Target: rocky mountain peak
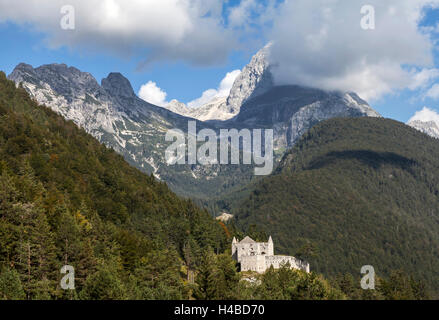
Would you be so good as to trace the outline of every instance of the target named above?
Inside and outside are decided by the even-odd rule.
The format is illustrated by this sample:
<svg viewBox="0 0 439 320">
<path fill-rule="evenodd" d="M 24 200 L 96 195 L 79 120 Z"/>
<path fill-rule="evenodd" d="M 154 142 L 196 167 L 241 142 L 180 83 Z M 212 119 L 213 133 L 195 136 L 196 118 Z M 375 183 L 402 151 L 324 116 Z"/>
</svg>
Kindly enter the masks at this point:
<svg viewBox="0 0 439 320">
<path fill-rule="evenodd" d="M 13 72 L 30 72 L 28 73 L 34 72 L 34 70 L 32 66 L 28 64 L 24 63 L 19 63 L 15 68 Z"/>
<path fill-rule="evenodd" d="M 408 125 L 434 138 L 435 138 L 439 139 L 439 128 L 438 124 L 434 121 L 433 120 L 429 121 L 413 120 L 407 123 L 407 125 Z"/>
<path fill-rule="evenodd" d="M 69 67 L 65 64 L 49 64 L 34 68 L 28 64 L 20 63 L 8 77 L 9 79 L 14 81 L 17 83 L 25 83 L 28 89 L 32 91 L 30 86 L 34 86 L 38 87 L 42 86 L 50 89 L 57 94 L 65 96 L 68 100 L 73 96 L 77 94 L 84 94 L 87 92 L 98 92 L 100 87 L 95 78 L 90 73 L 82 72 L 78 69 L 73 67 Z"/>
<path fill-rule="evenodd" d="M 250 62 L 242 71 L 235 81 L 230 92 L 230 94 L 227 100 L 227 105 L 232 113 L 238 113 L 241 106 L 250 98 L 263 94 L 273 87 L 273 77 L 269 69 L 268 57 L 270 52 L 271 44 L 271 42 L 255 54 Z"/>
<path fill-rule="evenodd" d="M 184 111 L 189 111 L 189 108 L 183 103 L 175 99 L 171 100 L 167 107 L 169 109 L 174 109 Z"/>
<path fill-rule="evenodd" d="M 189 112 L 190 114 L 190 109 L 183 103 L 175 99 L 173 99 L 165 106 L 162 107 L 174 113 L 184 116 L 188 116 Z"/>
<path fill-rule="evenodd" d="M 31 82 L 39 81 L 34 77 L 36 76 L 34 68 L 31 65 L 23 63 L 20 63 L 15 67 L 13 71 L 8 77 L 11 81 L 12 80 L 18 84 L 22 82 L 29 81 L 33 81 Z"/>
<path fill-rule="evenodd" d="M 101 83 L 102 87 L 109 93 L 116 96 L 125 97 L 134 97 L 135 95 L 134 91 L 129 80 L 120 73 L 110 73 L 107 78 L 104 78 Z"/>
</svg>

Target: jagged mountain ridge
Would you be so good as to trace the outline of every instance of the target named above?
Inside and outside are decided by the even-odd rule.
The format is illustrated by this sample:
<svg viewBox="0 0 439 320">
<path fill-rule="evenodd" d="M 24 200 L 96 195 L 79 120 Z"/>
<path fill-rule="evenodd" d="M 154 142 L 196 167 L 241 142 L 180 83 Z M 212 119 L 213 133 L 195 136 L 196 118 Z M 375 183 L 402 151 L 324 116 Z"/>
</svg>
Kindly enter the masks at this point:
<svg viewBox="0 0 439 320">
<path fill-rule="evenodd" d="M 146 102 L 136 96 L 129 81 L 119 73 L 110 73 L 108 77 L 102 80 L 102 86 L 98 84 L 92 75 L 72 67 L 68 67 L 64 64 L 45 65 L 34 69 L 31 65 L 19 64 L 8 78 L 23 86 L 38 102 L 46 105 L 67 119 L 71 120 L 102 142 L 124 156 L 129 162 L 146 171 L 154 174 L 160 179 L 159 167 L 163 160 L 162 151 L 168 145 L 156 136 L 163 136 L 170 129 L 187 127 L 187 120 L 193 120 Z M 199 126 L 204 127 L 202 123 L 197 122 Z"/>
<path fill-rule="evenodd" d="M 270 43 L 254 55 L 248 65 L 244 67 L 240 75 L 236 78 L 230 91 L 229 96 L 225 97 L 216 97 L 207 103 L 197 108 L 189 108 L 183 103 L 176 100 L 171 101 L 165 108 L 179 114 L 197 119 L 203 121 L 215 120 L 224 121 L 232 119 L 239 114 L 241 107 L 247 99 L 264 93 L 274 86 L 273 78 L 269 70 L 269 64 L 268 60 Z"/>
<path fill-rule="evenodd" d="M 292 147 L 300 136 L 320 121 L 335 117 L 359 117 L 363 116 L 378 117 L 381 116 L 356 94 L 352 92 L 328 92 L 313 88 L 307 88 L 295 85 L 276 85 L 271 70 L 269 59 L 271 45 L 270 43 L 254 55 L 248 65 L 244 67 L 232 86 L 229 96 L 225 99 L 217 98 L 201 107 L 187 111 L 183 107 L 178 108 L 177 113 L 204 121 L 213 121 L 219 126 L 247 128 L 273 128 L 275 132 L 276 148 Z"/>
<path fill-rule="evenodd" d="M 230 112 L 229 108 L 227 106 L 227 97 L 216 97 L 207 103 L 197 108 L 190 108 L 183 103 L 175 99 L 171 101 L 168 105 L 164 106 L 164 108 L 180 115 L 196 119 L 202 121 L 218 120 L 223 121 L 233 118 L 236 114 Z"/>
<path fill-rule="evenodd" d="M 303 134 L 318 122 L 332 118 L 340 117 L 344 118 L 351 117 L 382 117 L 356 94 L 351 92 L 329 92 L 314 88 L 308 88 L 296 85 L 276 85 L 269 61 L 271 44 L 268 44 L 255 55 L 236 80 L 231 90 L 227 103 L 232 110 L 238 110 L 236 116 L 228 121 L 240 127 L 267 128 L 274 128 L 275 149 L 291 148 Z"/>
<path fill-rule="evenodd" d="M 254 178 L 252 166 L 200 165 L 187 165 L 167 166 L 165 159 L 165 149 L 170 143 L 165 142 L 165 134 L 171 127 L 187 132 L 187 121 L 198 118 L 206 121 L 197 121 L 197 129 L 212 128 L 218 132 L 220 128 L 274 129 L 276 159 L 280 159 L 285 149 L 294 145 L 299 137 L 318 122 L 334 117 L 380 116 L 354 93 L 332 93 L 296 86 L 275 86 L 268 62 L 269 45 L 255 55 L 236 80 L 228 98 L 219 98 L 200 108 L 188 111 L 186 106 L 174 100 L 171 107 L 164 108 L 150 104 L 137 97 L 129 81 L 119 73 L 111 73 L 99 85 L 92 75 L 62 64 L 45 65 L 37 68 L 24 64 L 18 65 L 8 78 L 24 87 L 38 102 L 46 105 L 67 119 L 72 120 L 103 143 L 122 154 L 129 163 L 167 182 L 174 191 L 184 196 L 205 198 L 222 194 L 244 185 Z M 226 120 L 210 120 L 217 118 Z"/>
<path fill-rule="evenodd" d="M 26 64 L 19 64 L 8 77 L 18 85 L 22 85 L 30 95 L 40 103 L 46 105 L 59 114 L 83 128 L 101 142 L 117 151 L 132 165 L 147 173 L 152 173 L 157 178 L 167 182 L 172 190 L 184 196 L 198 196 L 203 197 L 252 178 L 252 166 L 241 167 L 213 165 L 209 166 L 195 165 L 180 165 L 168 166 L 165 157 L 165 150 L 172 142 L 165 142 L 165 136 L 169 129 L 179 129 L 186 133 L 188 129 L 188 121 L 196 121 L 198 131 L 204 128 L 215 128 L 209 124 L 179 115 L 163 108 L 148 103 L 136 96 L 128 80 L 119 73 L 112 73 L 99 84 L 90 74 L 64 64 L 58 64 L 46 65 L 36 68 Z"/>
<path fill-rule="evenodd" d="M 240 112 L 232 121 L 244 127 L 255 127 L 274 128 L 276 148 L 288 148 L 293 146 L 303 134 L 319 122 L 332 118 L 371 117 L 382 117 L 363 100 L 353 93 L 327 92 L 317 89 L 288 85 L 290 86 L 276 86 L 268 90 L 264 93 L 254 98 L 250 98 L 241 108 Z"/>
<path fill-rule="evenodd" d="M 168 104 L 164 107 L 166 109 L 174 113 L 181 114 L 179 115 L 187 116 L 190 112 L 191 110 L 183 103 L 175 99 Z"/>
</svg>

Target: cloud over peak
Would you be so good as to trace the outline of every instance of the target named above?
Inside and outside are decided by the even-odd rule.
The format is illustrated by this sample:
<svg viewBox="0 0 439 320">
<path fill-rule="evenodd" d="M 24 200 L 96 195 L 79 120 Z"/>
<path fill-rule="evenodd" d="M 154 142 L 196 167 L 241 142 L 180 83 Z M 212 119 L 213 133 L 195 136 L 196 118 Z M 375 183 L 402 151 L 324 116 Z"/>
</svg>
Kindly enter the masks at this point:
<svg viewBox="0 0 439 320">
<path fill-rule="evenodd" d="M 416 75 L 404 67 L 408 65 L 430 68 L 433 62 L 432 49 L 433 45 L 429 35 L 421 31 L 418 24 L 423 14 L 422 8 L 427 5 L 437 5 L 438 1 L 430 0 L 390 0 L 386 1 L 372 0 L 367 2 L 375 8 L 375 29 L 364 30 L 360 23 L 363 16 L 361 9 L 365 3 L 359 0 L 344 1 L 338 0 L 318 0 L 314 1 L 297 0 L 284 2 L 275 21 L 271 36 L 274 41 L 270 57 L 276 82 L 280 84 L 297 84 L 331 90 L 356 91 L 365 99 L 374 99 L 392 91 L 412 86 Z"/>
</svg>

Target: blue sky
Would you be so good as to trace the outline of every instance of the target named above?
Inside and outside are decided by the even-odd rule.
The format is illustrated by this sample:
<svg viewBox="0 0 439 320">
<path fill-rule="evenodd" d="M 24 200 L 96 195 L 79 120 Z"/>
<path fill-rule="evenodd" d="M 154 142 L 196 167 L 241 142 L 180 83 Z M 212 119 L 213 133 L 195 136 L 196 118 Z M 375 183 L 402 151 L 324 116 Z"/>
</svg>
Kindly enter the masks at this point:
<svg viewBox="0 0 439 320">
<path fill-rule="evenodd" d="M 106 0 L 106 20 L 93 22 L 81 8 L 85 1 L 73 0 L 68 3 L 75 3 L 77 29 L 69 34 L 59 28 L 61 1 L 34 0 L 20 1 L 0 0 L 0 69 L 9 74 L 18 63 L 23 62 L 36 66 L 52 63 L 63 63 L 91 73 L 99 82 L 111 72 L 121 72 L 130 80 L 136 93 L 147 81 L 154 81 L 167 95 L 166 100 L 177 99 L 186 103 L 200 97 L 205 90 L 217 88 L 227 73 L 244 67 L 254 53 L 266 43 L 274 39 L 278 45 L 273 55 L 282 67 L 279 78 L 283 82 L 300 82 L 310 74 L 309 79 L 298 84 L 315 84 L 320 87 L 329 88 L 340 85 L 340 90 L 351 79 L 359 79 L 359 74 L 342 74 L 329 70 L 312 70 L 313 61 L 300 60 L 305 56 L 311 56 L 316 53 L 295 52 L 297 46 L 314 33 L 326 36 L 321 41 L 321 52 L 314 57 L 329 65 L 347 52 L 343 46 L 364 33 L 350 34 L 340 28 L 339 22 L 326 17 L 318 0 L 315 8 L 302 0 L 293 0 L 291 4 L 283 6 L 283 1 L 273 0 L 193 1 L 192 7 L 175 9 L 174 0 L 157 1 L 169 15 L 161 17 L 161 8 L 148 7 L 151 0 L 143 1 L 137 8 L 124 7 L 126 1 Z M 367 57 L 371 62 L 367 70 L 379 70 L 388 61 L 392 61 L 392 49 L 397 50 L 401 69 L 380 72 L 380 76 L 364 86 L 364 92 L 372 96 L 368 100 L 373 107 L 384 116 L 405 122 L 424 106 L 439 111 L 439 94 L 428 94 L 439 80 L 439 28 L 435 31 L 439 21 L 439 10 L 432 8 L 427 0 L 388 0 L 397 8 L 395 22 L 401 24 L 402 32 L 393 34 L 387 30 L 380 30 L 380 23 L 390 16 L 380 16 L 381 5 L 377 4 L 377 24 L 375 34 L 383 37 L 383 41 L 369 40 L 373 43 L 390 48 L 373 48 L 363 56 L 351 47 L 347 61 L 355 68 Z M 428 34 L 430 49 L 414 28 L 404 30 L 404 15 L 397 16 L 409 1 L 427 4 L 423 18 L 418 21 L 418 29 L 431 29 Z M 435 75 L 421 86 L 410 85 L 407 81 L 392 85 L 392 77 L 405 70 L 411 70 L 411 74 L 430 71 Z M 134 14 L 133 23 L 109 23 L 105 30 L 109 12 L 122 18 L 121 13 Z M 348 17 L 359 15 L 359 7 L 341 4 L 331 9 L 340 11 Z M 416 63 L 424 58 L 422 51 L 430 51 L 431 63 Z M 331 31 L 347 39 L 336 47 L 339 38 L 331 38 Z M 155 12 L 154 16 L 142 18 L 141 12 Z M 316 16 L 321 20 L 311 26 L 307 22 Z M 370 86 L 390 88 L 376 93 Z M 181 41 L 177 42 L 172 35 L 181 33 Z M 403 38 L 413 36 L 413 42 L 404 42 Z M 143 20 L 156 19 L 153 26 Z M 88 0 L 89 8 L 97 0 Z M 159 28 L 162 19 L 168 20 Z M 320 81 L 320 75 L 329 81 Z M 341 79 L 332 81 L 339 74 Z M 346 17 L 346 29 L 350 28 Z M 293 54 L 286 54 L 292 49 Z"/>
</svg>

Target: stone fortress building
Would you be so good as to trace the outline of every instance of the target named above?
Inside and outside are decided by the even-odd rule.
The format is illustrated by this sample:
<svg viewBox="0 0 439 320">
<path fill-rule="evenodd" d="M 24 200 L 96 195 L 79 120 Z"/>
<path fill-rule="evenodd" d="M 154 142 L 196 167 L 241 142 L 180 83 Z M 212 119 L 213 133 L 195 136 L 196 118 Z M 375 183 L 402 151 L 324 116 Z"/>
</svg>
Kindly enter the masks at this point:
<svg viewBox="0 0 439 320">
<path fill-rule="evenodd" d="M 277 269 L 289 262 L 292 269 L 297 269 L 310 272 L 310 264 L 291 256 L 274 255 L 274 245 L 271 235 L 269 238 L 268 242 L 257 242 L 247 236 L 239 242 L 234 236 L 232 246 L 232 256 L 239 264 L 240 262 L 241 271 L 254 271 L 259 273 L 263 273 L 272 266 Z"/>
</svg>

